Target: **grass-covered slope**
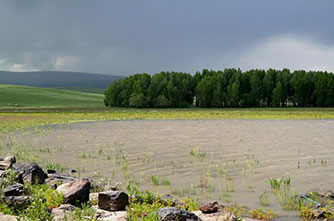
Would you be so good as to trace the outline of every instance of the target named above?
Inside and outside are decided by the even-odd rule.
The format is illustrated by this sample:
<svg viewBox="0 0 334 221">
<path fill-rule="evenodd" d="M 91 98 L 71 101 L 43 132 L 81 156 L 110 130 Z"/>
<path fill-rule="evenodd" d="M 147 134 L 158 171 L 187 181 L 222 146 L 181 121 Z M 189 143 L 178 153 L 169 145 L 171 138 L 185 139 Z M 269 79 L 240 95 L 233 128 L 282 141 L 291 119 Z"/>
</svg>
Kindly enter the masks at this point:
<svg viewBox="0 0 334 221">
<path fill-rule="evenodd" d="M 0 85 L 0 108 L 25 107 L 103 107 L 103 95 L 99 94 L 88 93 L 46 88 L 41 88 L 25 86 L 11 85 Z"/>
<path fill-rule="evenodd" d="M 86 92 L 99 93 L 103 94 L 104 90 L 108 87 L 110 83 L 117 79 L 122 78 L 122 76 L 111 75 L 74 72 L 54 71 L 23 72 L 18 72 L 0 71 L 0 84 L 17 85 L 37 87 L 52 88 L 69 90 Z"/>
</svg>

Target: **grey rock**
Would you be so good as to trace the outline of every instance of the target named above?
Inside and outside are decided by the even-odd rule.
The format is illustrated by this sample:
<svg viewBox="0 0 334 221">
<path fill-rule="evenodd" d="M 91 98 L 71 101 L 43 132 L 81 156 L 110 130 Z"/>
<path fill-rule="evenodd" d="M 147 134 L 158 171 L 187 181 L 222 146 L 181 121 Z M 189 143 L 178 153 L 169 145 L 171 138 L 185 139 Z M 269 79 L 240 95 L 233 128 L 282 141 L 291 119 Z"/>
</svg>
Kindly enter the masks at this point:
<svg viewBox="0 0 334 221">
<path fill-rule="evenodd" d="M 104 192 L 100 192 L 98 196 L 98 207 L 101 209 L 112 211 L 117 211 L 125 209 L 125 208 L 129 203 L 129 198 L 127 194 L 121 191 L 106 191 Z"/>
<path fill-rule="evenodd" d="M 217 201 L 210 201 L 212 202 L 208 202 L 204 204 L 203 203 L 200 207 L 200 210 L 204 213 L 213 213 L 218 212 L 221 208 L 221 207 Z"/>
<path fill-rule="evenodd" d="M 19 196 L 23 193 L 24 185 L 23 185 L 19 183 L 12 185 L 7 187 L 4 191 L 4 195 L 7 196 Z"/>
<path fill-rule="evenodd" d="M 12 155 L 7 155 L 3 161 L 9 162 L 14 164 L 15 162 L 16 164 L 16 157 Z"/>
<path fill-rule="evenodd" d="M 65 175 L 55 174 L 48 174 L 48 178 L 44 182 L 50 186 L 55 189 L 60 185 L 65 184 L 63 183 L 68 183 L 75 180 L 77 178 L 75 177 Z"/>
<path fill-rule="evenodd" d="M 52 209 L 53 220 L 60 221 L 60 220 L 64 220 L 66 218 L 70 218 L 70 217 L 72 213 L 76 208 L 76 207 L 70 204 L 63 204 L 56 208 Z"/>
<path fill-rule="evenodd" d="M 221 211 L 214 213 L 204 213 L 201 211 L 193 211 L 194 214 L 197 215 L 200 220 L 211 221 L 233 221 L 237 220 L 235 215 L 231 212 L 227 211 Z M 250 221 L 255 221 L 253 220 L 247 220 Z"/>
<path fill-rule="evenodd" d="M 1 178 L 6 176 L 6 171 L 0 170 L 0 176 Z"/>
<path fill-rule="evenodd" d="M 34 163 L 17 163 L 13 165 L 13 168 L 21 181 L 24 183 L 28 183 L 37 184 L 35 183 L 41 184 L 45 183 L 45 179 L 48 177 L 46 173 L 43 171 L 41 167 Z"/>
<path fill-rule="evenodd" d="M 56 170 L 52 169 L 47 169 L 47 174 L 55 174 L 56 172 Z"/>
<path fill-rule="evenodd" d="M 16 161 L 16 160 L 15 156 L 9 155 L 7 155 L 4 160 L 1 160 L 0 163 L 0 170 L 6 170 L 12 167 L 12 166 Z"/>
<path fill-rule="evenodd" d="M 93 206 L 96 212 L 94 216 L 94 218 L 98 220 L 109 221 L 126 221 L 127 219 L 127 212 L 125 211 L 109 211 L 100 209 L 96 206 Z"/>
<path fill-rule="evenodd" d="M 317 209 L 313 209 L 315 210 L 312 210 L 313 217 L 318 219 L 325 218 L 325 212 L 323 210 Z"/>
<path fill-rule="evenodd" d="M 0 213 L 0 220 L 3 221 L 15 221 L 19 218 L 17 216 L 7 215 Z"/>
<path fill-rule="evenodd" d="M 318 190 L 316 190 L 316 192 L 320 197 L 324 197 L 324 198 L 328 197 L 329 198 L 334 199 L 334 192 L 330 190 L 326 191 Z"/>
<path fill-rule="evenodd" d="M 73 204 L 86 202 L 89 201 L 90 187 L 91 184 L 90 181 L 84 178 L 83 179 L 79 178 L 75 180 L 61 185 L 57 188 L 57 192 L 63 193 L 64 197 L 63 198 L 65 203 Z"/>
<path fill-rule="evenodd" d="M 32 200 L 32 197 L 30 196 L 6 196 L 2 197 L 3 202 L 9 206 L 10 207 L 12 207 L 16 209 L 23 209 L 29 206 Z"/>
<path fill-rule="evenodd" d="M 75 173 L 78 172 L 74 169 L 71 169 L 70 172 L 71 173 Z"/>
<path fill-rule="evenodd" d="M 157 213 L 160 218 L 160 220 L 165 221 L 176 221 L 174 220 L 183 221 L 192 221 L 199 220 L 199 219 L 194 213 L 172 207 L 167 207 L 160 209 Z"/>
</svg>

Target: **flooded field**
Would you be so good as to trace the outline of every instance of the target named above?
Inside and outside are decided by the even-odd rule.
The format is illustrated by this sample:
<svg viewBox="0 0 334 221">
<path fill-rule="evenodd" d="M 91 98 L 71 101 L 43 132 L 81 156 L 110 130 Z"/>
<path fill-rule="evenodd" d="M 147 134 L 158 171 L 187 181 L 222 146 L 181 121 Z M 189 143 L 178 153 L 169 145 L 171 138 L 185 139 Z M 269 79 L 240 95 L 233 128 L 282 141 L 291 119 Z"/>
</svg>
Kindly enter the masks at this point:
<svg viewBox="0 0 334 221">
<path fill-rule="evenodd" d="M 42 159 L 46 159 L 46 166 L 60 165 L 67 168 L 79 170 L 80 176 L 99 177 L 105 177 L 112 184 L 116 184 L 125 189 L 128 182 L 137 185 L 142 189 L 147 189 L 161 193 L 169 193 L 177 197 L 189 196 L 204 201 L 210 199 L 218 200 L 224 204 L 235 203 L 252 207 L 260 207 L 259 194 L 267 196 L 270 208 L 281 210 L 277 200 L 271 193 L 270 178 L 291 178 L 290 191 L 302 194 L 315 188 L 326 189 L 334 188 L 334 160 L 334 120 L 132 120 L 130 121 L 113 121 L 78 123 L 58 126 L 50 126 L 40 131 L 17 135 L 15 142 L 26 148 L 31 148 L 29 154 L 35 154 Z M 289 213 L 281 211 L 281 215 Z"/>
</svg>

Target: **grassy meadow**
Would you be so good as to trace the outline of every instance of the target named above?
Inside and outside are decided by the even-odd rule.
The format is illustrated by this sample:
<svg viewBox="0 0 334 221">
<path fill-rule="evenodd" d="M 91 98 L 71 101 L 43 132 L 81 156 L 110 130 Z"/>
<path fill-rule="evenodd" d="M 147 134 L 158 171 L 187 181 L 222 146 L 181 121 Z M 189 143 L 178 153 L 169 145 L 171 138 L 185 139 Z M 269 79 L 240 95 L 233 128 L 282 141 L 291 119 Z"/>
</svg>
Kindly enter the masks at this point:
<svg viewBox="0 0 334 221">
<path fill-rule="evenodd" d="M 46 88 L 30 87 L 26 86 L 8 85 L 0 85 L 0 108 L 27 108 L 31 107 L 38 108 L 46 107 L 50 108 L 65 107 L 103 107 L 103 95 L 99 94 L 88 93 Z"/>
<path fill-rule="evenodd" d="M 94 107 L 75 107 L 73 103 L 73 108 L 63 106 L 57 108 L 38 106 L 31 108 L 0 108 L 0 114 L 1 130 L 7 130 L 37 126 L 41 126 L 49 124 L 58 124 L 79 122 L 88 121 L 121 120 L 162 119 L 166 120 L 173 119 L 334 119 L 334 108 L 272 108 L 238 109 L 204 109 L 200 108 L 176 109 L 141 109 L 119 108 L 108 108 L 102 107 L 98 108 Z"/>
</svg>

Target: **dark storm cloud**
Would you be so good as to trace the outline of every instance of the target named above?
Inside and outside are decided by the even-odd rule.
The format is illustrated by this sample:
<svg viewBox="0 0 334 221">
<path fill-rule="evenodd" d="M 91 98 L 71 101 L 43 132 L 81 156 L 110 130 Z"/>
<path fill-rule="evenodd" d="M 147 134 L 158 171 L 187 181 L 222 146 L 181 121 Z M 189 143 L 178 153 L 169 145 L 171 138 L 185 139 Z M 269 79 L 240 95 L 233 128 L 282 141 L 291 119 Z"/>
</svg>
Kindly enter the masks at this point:
<svg viewBox="0 0 334 221">
<path fill-rule="evenodd" d="M 170 0 L 166 1 L 148 0 L 137 1 L 113 0 L 96 1 L 82 0 L 71 1 L 65 0 L 50 1 L 34 0 L 28 1 L 9 0 L 0 2 L 0 70 L 66 70 L 126 75 L 134 73 L 147 72 L 151 73 L 167 70 L 192 72 L 204 68 L 222 69 L 226 67 L 240 67 L 244 69 L 255 68 L 282 67 L 312 69 L 327 69 L 334 72 L 334 65 L 330 64 L 334 57 L 334 33 L 331 13 L 334 8 L 334 1 L 287 0 L 283 1 L 257 0 L 249 1 L 233 0 L 213 0 L 209 1 L 197 0 Z"/>
</svg>

